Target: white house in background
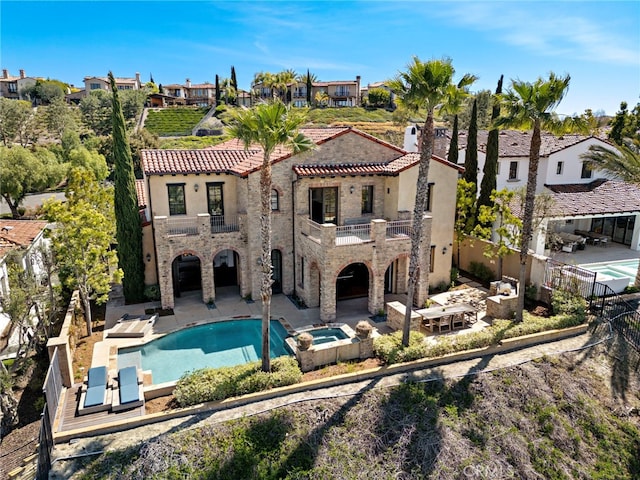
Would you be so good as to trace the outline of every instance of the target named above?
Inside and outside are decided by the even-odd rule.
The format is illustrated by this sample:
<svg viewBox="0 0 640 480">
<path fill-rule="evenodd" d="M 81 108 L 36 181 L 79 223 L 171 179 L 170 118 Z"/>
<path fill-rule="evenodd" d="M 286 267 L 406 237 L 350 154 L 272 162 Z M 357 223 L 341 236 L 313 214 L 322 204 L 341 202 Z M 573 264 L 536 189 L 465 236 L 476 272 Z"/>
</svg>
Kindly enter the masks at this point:
<svg viewBox="0 0 640 480">
<path fill-rule="evenodd" d="M 536 188 L 536 193 L 548 193 L 553 199 L 552 206 L 534 236 L 530 248 L 540 255 L 544 253 L 548 235 L 552 233 L 567 233 L 574 234 L 575 230 L 608 236 L 607 240 L 626 245 L 633 250 L 640 250 L 640 189 L 633 185 L 613 179 L 601 171 L 588 169 L 580 156 L 588 151 L 591 144 L 612 148 L 611 144 L 599 137 L 580 135 L 566 135 L 558 137 L 543 132 Z M 515 190 L 526 186 L 529 164 L 529 152 L 531 140 L 531 131 L 500 131 L 499 140 L 499 156 L 497 180 L 497 191 L 505 188 Z M 487 131 L 479 131 L 478 136 L 478 185 L 481 184 L 486 155 Z M 459 162 L 464 163 L 467 140 L 466 132 L 461 132 L 459 139 L 460 151 Z"/>
<path fill-rule="evenodd" d="M 6 298 L 10 292 L 7 260 L 12 252 L 17 252 L 19 260 L 23 269 L 29 272 L 37 278 L 41 278 L 44 274 L 40 255 L 38 251 L 40 246 L 45 245 L 47 241 L 44 237 L 44 233 L 47 223 L 43 221 L 21 220 L 0 219 L 0 298 Z M 11 327 L 8 316 L 2 312 L 2 307 L 0 304 L 0 358 L 6 358 L 14 356 L 17 350 L 19 335 L 30 332 L 21 332 Z"/>
</svg>

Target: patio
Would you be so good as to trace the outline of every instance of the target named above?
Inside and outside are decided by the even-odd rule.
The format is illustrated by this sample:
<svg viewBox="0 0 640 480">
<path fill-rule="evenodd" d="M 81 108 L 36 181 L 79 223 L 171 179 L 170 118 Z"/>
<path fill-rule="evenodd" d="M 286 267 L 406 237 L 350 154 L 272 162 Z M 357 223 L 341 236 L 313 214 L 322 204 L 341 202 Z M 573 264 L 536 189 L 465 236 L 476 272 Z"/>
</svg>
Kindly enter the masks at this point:
<svg viewBox="0 0 640 480">
<path fill-rule="evenodd" d="M 550 258 L 568 264 L 573 264 L 577 265 L 593 263 L 603 263 L 615 261 L 640 258 L 640 251 L 632 250 L 627 246 L 618 243 L 608 242 L 607 246 L 599 245 L 586 245 L 584 250 L 577 250 L 574 252 L 566 252 L 558 251 L 551 252 Z"/>
</svg>

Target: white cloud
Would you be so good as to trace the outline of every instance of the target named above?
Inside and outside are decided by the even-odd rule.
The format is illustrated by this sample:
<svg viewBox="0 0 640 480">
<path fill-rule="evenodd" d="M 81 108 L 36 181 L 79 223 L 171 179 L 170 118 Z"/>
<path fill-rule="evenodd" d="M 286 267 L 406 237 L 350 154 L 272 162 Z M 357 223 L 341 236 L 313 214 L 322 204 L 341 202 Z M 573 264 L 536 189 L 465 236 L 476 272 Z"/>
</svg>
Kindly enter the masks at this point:
<svg viewBox="0 0 640 480">
<path fill-rule="evenodd" d="M 490 32 L 497 32 L 498 37 L 509 44 L 524 48 L 539 55 L 558 56 L 604 63 L 632 66 L 640 65 L 640 50 L 629 37 L 628 32 L 620 32 L 621 25 L 604 25 L 603 19 L 589 18 L 579 12 L 579 2 L 559 4 L 565 8 L 558 9 L 558 2 L 547 8 L 551 4 L 539 3 L 529 3 L 526 8 L 522 3 L 491 2 L 475 3 L 465 2 L 450 4 L 449 8 L 443 8 L 439 11 L 438 16 L 479 31 Z M 572 7 L 571 14 L 566 14 L 568 8 Z M 622 22 L 630 19 L 619 19 Z"/>
</svg>

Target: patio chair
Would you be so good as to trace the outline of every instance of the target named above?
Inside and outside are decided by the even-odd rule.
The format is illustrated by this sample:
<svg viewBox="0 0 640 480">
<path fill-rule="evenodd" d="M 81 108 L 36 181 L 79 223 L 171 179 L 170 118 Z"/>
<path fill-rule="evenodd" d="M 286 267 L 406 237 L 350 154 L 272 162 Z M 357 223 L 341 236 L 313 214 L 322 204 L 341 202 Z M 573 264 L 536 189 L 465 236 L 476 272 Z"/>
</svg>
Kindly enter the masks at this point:
<svg viewBox="0 0 640 480">
<path fill-rule="evenodd" d="M 436 326 L 437 326 L 440 333 L 442 332 L 442 328 L 445 327 L 449 330 L 451 330 L 451 326 L 452 316 L 450 315 L 446 315 L 436 320 Z"/>
<path fill-rule="evenodd" d="M 113 396 L 112 409 L 115 412 L 140 406 L 144 404 L 144 395 L 142 382 L 138 374 L 138 369 L 134 366 L 129 366 L 119 370 L 118 375 L 117 385 Z"/>
<path fill-rule="evenodd" d="M 78 415 L 85 415 L 111 409 L 112 396 L 109 377 L 106 366 L 94 367 L 89 369 L 86 381 L 81 388 L 81 393 L 78 408 Z"/>
<path fill-rule="evenodd" d="M 457 313 L 453 315 L 452 322 L 452 329 L 460 328 L 464 328 L 466 325 L 466 321 L 465 314 L 461 312 L 462 313 Z"/>
</svg>

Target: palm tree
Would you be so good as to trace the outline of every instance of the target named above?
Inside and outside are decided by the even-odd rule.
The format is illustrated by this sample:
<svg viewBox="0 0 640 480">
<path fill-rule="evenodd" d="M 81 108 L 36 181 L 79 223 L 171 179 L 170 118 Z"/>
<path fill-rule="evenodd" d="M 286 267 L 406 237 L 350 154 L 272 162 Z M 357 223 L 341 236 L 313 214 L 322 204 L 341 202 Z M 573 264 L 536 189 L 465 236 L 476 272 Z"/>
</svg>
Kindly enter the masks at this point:
<svg viewBox="0 0 640 480">
<path fill-rule="evenodd" d="M 533 83 L 516 80 L 512 80 L 511 87 L 503 96 L 502 100 L 503 116 L 497 119 L 493 126 L 500 128 L 532 129 L 529 157 L 528 177 L 524 204 L 523 223 L 519 241 L 520 255 L 519 285 L 518 292 L 518 303 L 516 311 L 516 321 L 521 322 L 523 317 L 526 270 L 526 263 L 528 255 L 528 249 L 533 233 L 534 204 L 541 144 L 541 129 L 557 134 L 580 130 L 582 122 L 579 118 L 568 117 L 562 120 L 553 112 L 567 92 L 571 76 L 560 77 L 551 72 L 548 79 L 539 78 Z"/>
<path fill-rule="evenodd" d="M 411 236 L 411 247 L 408 277 L 407 305 L 403 330 L 402 344 L 408 347 L 409 339 L 411 312 L 419 273 L 419 265 L 424 216 L 428 191 L 428 172 L 435 139 L 434 122 L 434 113 L 436 109 L 440 109 L 447 101 L 455 72 L 450 59 L 446 58 L 424 62 L 415 56 L 412 61 L 407 67 L 407 71 L 401 72 L 387 84 L 406 108 L 415 112 L 421 108 L 427 111 L 425 122 L 422 130 L 419 168 L 413 217 L 413 228 Z M 470 85 L 476 78 L 471 75 L 465 75 L 456 86 L 461 89 Z"/>
<path fill-rule="evenodd" d="M 295 82 L 298 75 L 293 69 L 289 69 L 283 71 L 276 74 L 278 87 L 278 91 L 280 92 L 280 97 L 283 102 L 287 104 L 290 103 L 291 97 L 289 93 L 289 86 Z"/>
<path fill-rule="evenodd" d="M 230 111 L 231 121 L 227 131 L 228 136 L 241 140 L 247 150 L 253 145 L 261 146 L 263 154 L 260 179 L 261 207 L 260 229 L 261 239 L 261 267 L 263 276 L 261 287 L 262 313 L 262 370 L 266 372 L 270 371 L 270 350 L 269 346 L 270 332 L 272 268 L 271 253 L 271 213 L 270 196 L 272 187 L 271 156 L 279 148 L 290 148 L 294 154 L 312 149 L 315 144 L 297 130 L 305 121 L 305 110 L 292 110 L 280 101 L 271 102 L 261 103 L 251 109 L 243 108 Z"/>
<path fill-rule="evenodd" d="M 604 147 L 600 145 L 591 145 L 588 152 L 581 155 L 590 168 L 602 170 L 626 182 L 632 183 L 640 185 L 640 151 L 631 140 L 625 140 L 621 146 L 616 146 L 617 150 Z M 640 287 L 640 267 L 636 274 L 634 285 Z"/>
</svg>

